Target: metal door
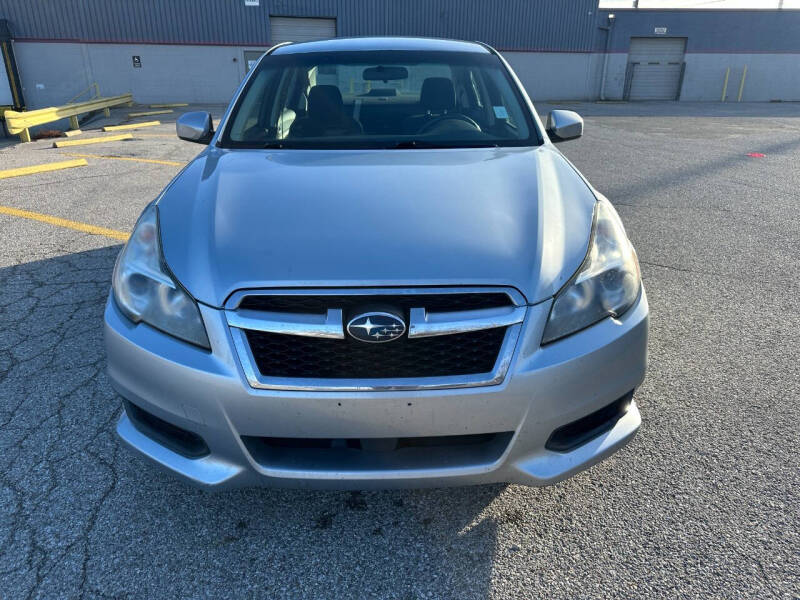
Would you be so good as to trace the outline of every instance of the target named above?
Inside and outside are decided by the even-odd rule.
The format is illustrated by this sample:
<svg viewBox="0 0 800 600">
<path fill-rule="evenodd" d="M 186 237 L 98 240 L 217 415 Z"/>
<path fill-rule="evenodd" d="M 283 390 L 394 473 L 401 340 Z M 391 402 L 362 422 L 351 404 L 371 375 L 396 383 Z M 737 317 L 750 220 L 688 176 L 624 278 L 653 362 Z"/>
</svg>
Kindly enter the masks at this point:
<svg viewBox="0 0 800 600">
<path fill-rule="evenodd" d="M 626 100 L 677 100 L 680 94 L 684 65 L 686 38 L 631 38 L 628 62 L 628 73 L 626 84 Z"/>
<path fill-rule="evenodd" d="M 18 111 L 24 110 L 25 104 L 23 99 L 19 74 L 16 63 L 10 27 L 6 19 L 0 19 L 0 107 L 10 107 Z"/>
<path fill-rule="evenodd" d="M 333 38 L 336 37 L 336 19 L 314 18 L 280 17 L 270 17 L 271 43 L 276 44 L 288 41 L 299 42 Z"/>
<path fill-rule="evenodd" d="M 15 104 L 12 93 L 11 84 L 11 79 L 4 64 L 0 70 L 0 106 L 12 106 Z"/>
<path fill-rule="evenodd" d="M 247 72 L 256 65 L 261 56 L 263 55 L 264 51 L 260 50 L 244 50 L 245 71 Z"/>
</svg>

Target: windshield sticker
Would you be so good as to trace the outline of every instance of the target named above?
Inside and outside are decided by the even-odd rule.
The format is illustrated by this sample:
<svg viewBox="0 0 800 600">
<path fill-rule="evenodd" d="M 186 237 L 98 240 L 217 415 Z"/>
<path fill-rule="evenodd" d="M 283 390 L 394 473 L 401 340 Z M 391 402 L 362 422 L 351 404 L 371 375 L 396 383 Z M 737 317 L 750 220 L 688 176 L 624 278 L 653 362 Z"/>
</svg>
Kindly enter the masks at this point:
<svg viewBox="0 0 800 600">
<path fill-rule="evenodd" d="M 494 113 L 496 118 L 501 119 L 507 119 L 508 117 L 508 113 L 505 107 L 506 106 L 493 106 Z"/>
</svg>

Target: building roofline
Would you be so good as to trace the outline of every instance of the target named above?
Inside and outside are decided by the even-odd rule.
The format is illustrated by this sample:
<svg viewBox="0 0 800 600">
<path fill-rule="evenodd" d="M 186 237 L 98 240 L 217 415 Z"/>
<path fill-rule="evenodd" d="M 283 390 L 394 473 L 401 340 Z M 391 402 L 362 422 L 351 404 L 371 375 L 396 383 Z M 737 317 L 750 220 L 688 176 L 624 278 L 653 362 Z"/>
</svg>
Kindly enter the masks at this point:
<svg viewBox="0 0 800 600">
<path fill-rule="evenodd" d="M 766 9 L 752 8 L 698 8 L 686 7 L 678 8 L 674 7 L 668 8 L 657 8 L 653 7 L 641 8 L 625 7 L 623 8 L 598 8 L 599 11 L 605 13 L 629 13 L 633 14 L 640 13 L 700 13 L 700 12 L 717 14 L 720 13 L 775 13 L 800 12 L 800 8 L 770 8 Z"/>
</svg>

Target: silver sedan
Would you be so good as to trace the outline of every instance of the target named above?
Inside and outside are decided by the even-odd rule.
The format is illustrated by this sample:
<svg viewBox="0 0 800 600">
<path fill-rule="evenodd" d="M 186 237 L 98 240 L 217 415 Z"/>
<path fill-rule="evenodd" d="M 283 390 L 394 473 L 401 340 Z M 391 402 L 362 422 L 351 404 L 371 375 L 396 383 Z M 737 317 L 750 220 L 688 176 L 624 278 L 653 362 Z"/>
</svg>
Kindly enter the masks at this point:
<svg viewBox="0 0 800 600">
<path fill-rule="evenodd" d="M 143 212 L 116 265 L 104 319 L 109 375 L 125 406 L 116 430 L 127 444 L 165 469 L 210 489 L 254 485 L 330 488 L 416 487 L 502 482 L 538 485 L 555 483 L 599 461 L 632 440 L 641 423 L 633 395 L 646 371 L 648 308 L 636 254 L 611 203 L 592 187 L 553 145 L 582 135 L 583 121 L 574 112 L 552 111 L 544 127 L 513 71 L 494 49 L 477 43 L 404 38 L 360 38 L 282 45 L 270 50 L 249 73 L 216 130 L 208 113 L 187 113 L 178 120 L 178 137 L 207 146 Z"/>
</svg>

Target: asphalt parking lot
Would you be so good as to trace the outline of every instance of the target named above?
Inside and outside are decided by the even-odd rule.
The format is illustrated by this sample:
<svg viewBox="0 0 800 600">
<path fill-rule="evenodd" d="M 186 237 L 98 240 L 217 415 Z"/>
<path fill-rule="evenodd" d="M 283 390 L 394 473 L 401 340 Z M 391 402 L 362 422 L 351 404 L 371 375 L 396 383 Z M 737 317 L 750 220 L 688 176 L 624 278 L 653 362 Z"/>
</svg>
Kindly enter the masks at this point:
<svg viewBox="0 0 800 600">
<path fill-rule="evenodd" d="M 121 448 L 113 430 L 121 408 L 105 377 L 101 321 L 113 262 L 140 211 L 201 148 L 176 139 L 170 117 L 159 126 L 133 131 L 133 140 L 54 150 L 51 140 L 0 146 L 0 170 L 85 156 L 87 166 L 0 180 L 0 598 L 368 598 L 411 599 L 647 597 L 800 598 L 800 215 L 800 104 L 574 104 L 586 119 L 586 136 L 560 146 L 587 178 L 617 206 L 640 257 L 652 313 L 649 374 L 637 397 L 645 424 L 632 444 L 605 462 L 555 487 L 536 489 L 508 486 L 354 493 L 255 489 L 209 495 L 172 479 Z M 30 212 L 113 230 L 102 235 L 31 217 Z M 116 108 L 108 122 L 120 122 L 124 111 Z"/>
</svg>

